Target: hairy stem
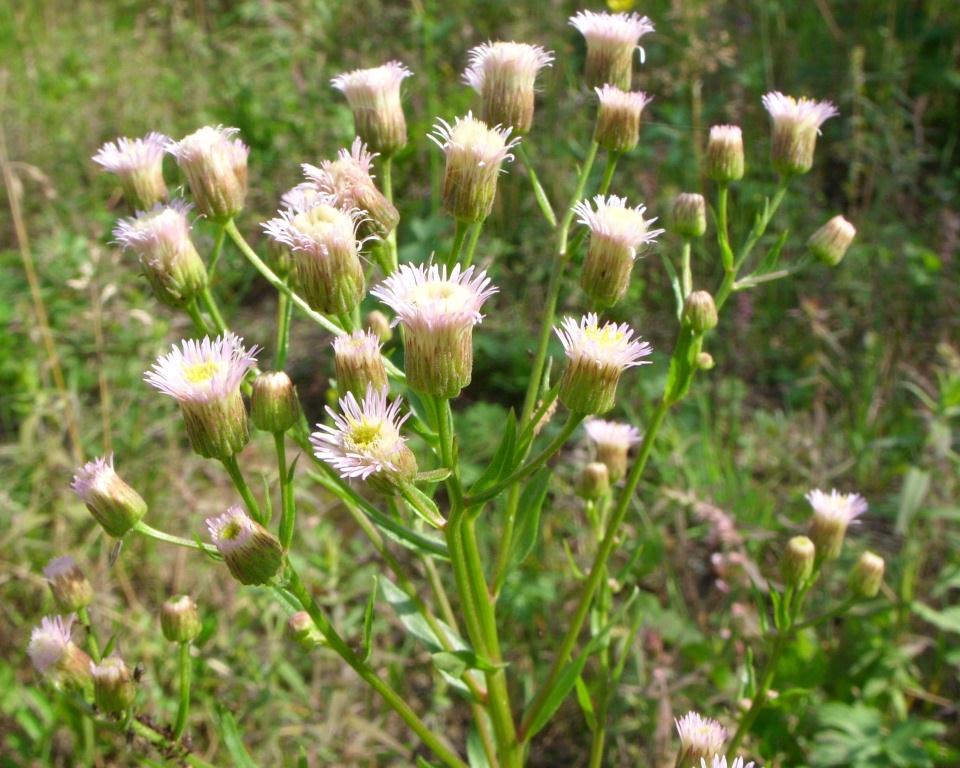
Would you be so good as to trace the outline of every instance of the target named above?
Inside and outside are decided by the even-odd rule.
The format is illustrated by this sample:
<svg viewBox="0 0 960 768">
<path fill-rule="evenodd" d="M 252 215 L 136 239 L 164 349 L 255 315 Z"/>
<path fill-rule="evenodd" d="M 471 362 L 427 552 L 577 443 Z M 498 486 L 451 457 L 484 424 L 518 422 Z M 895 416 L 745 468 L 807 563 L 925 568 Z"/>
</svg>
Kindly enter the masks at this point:
<svg viewBox="0 0 960 768">
<path fill-rule="evenodd" d="M 258 503 L 247 483 L 244 477 L 237 461 L 236 455 L 233 455 L 228 458 L 222 459 L 222 463 L 227 471 L 235 487 L 241 496 L 250 515 L 257 522 L 264 523 Z"/>
</svg>

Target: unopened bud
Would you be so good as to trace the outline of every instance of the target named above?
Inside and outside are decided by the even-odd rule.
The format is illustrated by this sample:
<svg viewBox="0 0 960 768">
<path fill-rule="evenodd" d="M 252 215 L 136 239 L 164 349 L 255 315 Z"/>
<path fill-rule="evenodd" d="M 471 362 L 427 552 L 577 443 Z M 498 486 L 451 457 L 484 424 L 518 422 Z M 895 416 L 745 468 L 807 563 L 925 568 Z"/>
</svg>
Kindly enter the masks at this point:
<svg viewBox="0 0 960 768">
<path fill-rule="evenodd" d="M 299 413 L 296 390 L 288 375 L 284 371 L 262 372 L 254 379 L 251 397 L 251 419 L 258 430 L 276 433 L 284 433 L 296 423 Z"/>
<path fill-rule="evenodd" d="M 408 68 L 395 60 L 379 67 L 356 70 L 338 75 L 332 81 L 333 87 L 343 92 L 353 113 L 356 134 L 375 151 L 389 157 L 407 144 L 407 132 L 400 91 L 402 81 L 413 74 Z"/>
<path fill-rule="evenodd" d="M 370 331 L 356 331 L 350 334 L 337 336 L 333 343 L 335 358 L 335 367 L 338 391 L 341 398 L 351 391 L 358 400 L 365 396 L 369 386 L 375 391 L 379 391 L 388 386 L 387 376 L 380 350 L 381 346 L 378 336 Z"/>
<path fill-rule="evenodd" d="M 552 62 L 553 56 L 539 46 L 514 42 L 490 42 L 473 48 L 469 55 L 470 64 L 463 76 L 464 82 L 480 94 L 483 100 L 483 118 L 488 124 L 510 127 L 519 135 L 527 133 L 531 128 L 534 111 L 534 86 L 538 71 Z"/>
<path fill-rule="evenodd" d="M 303 649 L 308 651 L 312 650 L 319 645 L 323 644 L 324 638 L 316 627 L 315 623 L 308 613 L 304 611 L 300 611 L 291 615 L 288 620 L 287 625 L 288 633 Z"/>
<path fill-rule="evenodd" d="M 883 580 L 885 565 L 884 559 L 871 552 L 863 552 L 851 571 L 849 581 L 851 590 L 856 597 L 867 599 L 873 598 L 878 594 Z"/>
<path fill-rule="evenodd" d="M 232 575 L 243 584 L 266 584 L 278 571 L 282 561 L 283 552 L 279 541 L 266 529 L 247 515 L 239 506 L 232 506 L 223 515 L 206 519 L 207 526 L 214 544 L 224 559 Z"/>
<path fill-rule="evenodd" d="M 694 291 L 687 298 L 684 306 L 683 317 L 695 333 L 702 334 L 714 328 L 718 323 L 718 315 L 715 303 L 712 296 L 707 291 Z"/>
<path fill-rule="evenodd" d="M 372 310 L 367 314 L 365 324 L 368 329 L 377 336 L 382 344 L 385 344 L 392 339 L 393 333 L 389 318 L 382 312 L 378 310 Z"/>
<path fill-rule="evenodd" d="M 121 479 L 114 469 L 112 454 L 89 462 L 78 469 L 71 483 L 71 487 L 84 503 L 93 516 L 108 534 L 116 538 L 121 538 L 142 518 L 147 509 L 146 503 L 136 491 Z"/>
<path fill-rule="evenodd" d="M 781 573 L 787 585 L 797 587 L 810 578 L 813 570 L 815 558 L 815 547 L 812 541 L 806 536 L 795 536 L 789 540 L 781 560 Z"/>
<path fill-rule="evenodd" d="M 93 589 L 83 572 L 71 556 L 63 556 L 52 559 L 43 570 L 44 575 L 47 579 L 55 601 L 59 609 L 66 613 L 74 613 L 87 606 L 91 603 L 93 596 Z"/>
<path fill-rule="evenodd" d="M 706 204 L 702 195 L 695 193 L 680 193 L 674 200 L 672 210 L 672 228 L 674 232 L 686 238 L 695 238 L 702 237 L 706 230 Z"/>
<path fill-rule="evenodd" d="M 581 498 L 588 500 L 596 500 L 606 495 L 610 489 L 610 479 L 607 465 L 602 462 L 598 461 L 589 463 L 584 467 L 578 480 L 576 491 Z"/>
<path fill-rule="evenodd" d="M 93 678 L 95 703 L 100 710 L 109 714 L 123 714 L 131 707 L 135 698 L 136 688 L 132 674 L 122 659 L 118 656 L 111 656 L 104 659 L 98 664 L 91 663 L 90 669 Z"/>
<path fill-rule="evenodd" d="M 236 135 L 240 132 L 235 128 L 205 126 L 178 142 L 170 142 L 166 148 L 176 159 L 188 182 L 193 199 L 202 214 L 213 220 L 224 221 L 233 217 L 243 209 L 247 191 L 247 161 L 249 149 Z"/>
<path fill-rule="evenodd" d="M 569 22 L 584 36 L 587 48 L 585 71 L 585 77 L 588 87 L 599 87 L 608 83 L 624 90 L 630 89 L 633 66 L 633 60 L 640 38 L 655 29 L 647 16 L 642 17 L 635 13 L 599 13 L 586 10 L 578 12 Z"/>
<path fill-rule="evenodd" d="M 186 594 L 168 599 L 163 605 L 160 614 L 162 632 L 169 642 L 184 643 L 193 641 L 199 634 L 202 628 L 202 624 L 196 603 Z"/>
<path fill-rule="evenodd" d="M 697 356 L 697 367 L 702 370 L 707 371 L 712 370 L 715 366 L 715 362 L 713 356 L 707 352 L 700 352 Z"/>
<path fill-rule="evenodd" d="M 798 99 L 773 91 L 763 96 L 763 103 L 771 118 L 773 126 L 771 157 L 774 169 L 785 177 L 808 172 L 813 164 L 816 142 L 822 123 L 839 113 L 831 102 L 819 102 L 805 98 Z"/>
<path fill-rule="evenodd" d="M 727 125 L 711 126 L 705 158 L 705 172 L 708 178 L 723 184 L 742 179 L 744 172 L 744 149 L 741 129 L 737 126 Z"/>
<path fill-rule="evenodd" d="M 638 144 L 642 113 L 644 108 L 651 100 L 645 93 L 624 91 L 612 85 L 606 85 L 595 89 L 599 99 L 599 105 L 594 135 L 595 141 L 602 147 L 611 152 L 623 153 L 633 150 Z"/>
<path fill-rule="evenodd" d="M 843 259 L 856 234 L 856 228 L 840 214 L 832 218 L 812 234 L 807 242 L 808 249 L 815 257 L 828 266 L 837 266 Z"/>
</svg>

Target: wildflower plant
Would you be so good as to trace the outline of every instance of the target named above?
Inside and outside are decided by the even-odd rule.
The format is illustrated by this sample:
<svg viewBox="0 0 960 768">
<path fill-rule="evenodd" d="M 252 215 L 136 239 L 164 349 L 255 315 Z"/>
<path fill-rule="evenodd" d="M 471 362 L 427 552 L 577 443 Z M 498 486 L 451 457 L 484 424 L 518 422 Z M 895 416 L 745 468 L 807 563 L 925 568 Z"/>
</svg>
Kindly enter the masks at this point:
<svg viewBox="0 0 960 768">
<path fill-rule="evenodd" d="M 399 150 L 427 152 L 427 136 L 408 137 L 400 86 L 413 73 L 397 61 L 343 74 L 332 80 L 352 108 L 357 138 L 327 160 L 303 164 L 304 181 L 280 199 L 259 254 L 237 226 L 247 193 L 247 148 L 235 127 L 205 126 L 177 142 L 155 135 L 107 144 L 93 159 L 118 176 L 136 216 L 118 222 L 115 239 L 136 256 L 156 295 L 172 311 L 186 311 L 195 329 L 144 372 L 145 383 L 178 403 L 186 436 L 195 453 L 222 463 L 240 501 L 191 530 L 166 533 L 151 526 L 146 502 L 116 472 L 109 455 L 78 468 L 72 487 L 110 537 L 141 535 L 207 556 L 223 574 L 278 602 L 289 615 L 288 632 L 306 652 L 338 655 L 398 715 L 430 754 L 430 765 L 519 767 L 526 763 L 538 735 L 568 697 L 576 696 L 589 726 L 591 767 L 604 761 L 609 714 L 640 619 L 635 590 L 617 590 L 609 569 L 663 422 L 714 360 L 706 349 L 732 296 L 787 277 L 814 259 L 781 267 L 786 237 L 765 238 L 789 186 L 812 166 L 819 127 L 837 112 L 832 105 L 773 93 L 762 98 L 773 122 L 771 162 L 752 157 L 750 170 L 773 170 L 779 182 L 737 247 L 730 229 L 730 188 L 744 176 L 744 140 L 739 126 L 711 128 L 705 155 L 710 188 L 681 194 L 670 209 L 649 217 L 642 201 L 616 193 L 617 164 L 637 144 L 651 96 L 631 90 L 639 40 L 655 28 L 646 16 L 580 11 L 570 21 L 587 42 L 584 92 L 596 88 L 595 121 L 580 127 L 588 143 L 561 206 L 543 188 L 523 147 L 538 140 L 533 117 L 535 80 L 548 76 L 553 54 L 536 42 L 487 42 L 471 50 L 464 79 L 480 95 L 483 121 L 468 113 L 449 122 L 438 116 L 431 136 L 446 158 L 441 205 L 451 220 L 452 246 L 434 242 L 429 262 L 399 264 L 398 221 L 391 171 Z M 552 238 L 547 253 L 549 274 L 523 400 L 505 422 L 495 457 L 471 484 L 462 470 L 452 405 L 472 383 L 475 334 L 483 333 L 484 314 L 498 309 L 497 264 L 473 265 L 500 185 L 514 182 L 515 165 L 523 166 Z M 297 523 L 298 484 L 325 489 L 354 517 L 384 569 L 364 615 L 373 616 L 381 595 L 398 594 L 415 611 L 442 678 L 464 697 L 472 720 L 469 749 L 429 722 L 371 660 L 377 649 L 368 617 L 359 642 L 346 638 L 315 595 Z M 693 711 L 678 720 L 677 766 L 753 766 L 737 753 L 767 701 L 778 660 L 797 632 L 882 591 L 883 561 L 867 552 L 849 576 L 851 597 L 822 616 L 805 617 L 805 600 L 824 568 L 834 567 L 851 523 L 867 509 L 860 495 L 813 491 L 809 532 L 786 543 L 779 573 L 767 579 L 762 646 L 745 664 L 743 689 L 712 697 L 720 723 Z M 171 598 L 158 613 L 164 636 L 179 648 L 179 704 L 175 723 L 163 728 L 139 709 L 136 676 L 119 656 L 102 653 L 86 607 L 97 598 L 76 562 L 61 558 L 45 571 L 64 616 L 44 618 L 29 640 L 28 654 L 42 677 L 86 701 L 88 715 L 115 720 L 166 757 L 206 766 L 184 737 L 189 724 L 192 643 L 201 631 L 204 607 L 186 595 Z M 508 618 L 500 609 L 505 582 L 533 550 L 558 457 L 583 424 L 593 448 L 576 481 L 593 547 L 573 579 L 574 607 L 558 617 L 549 658 L 516 663 L 525 651 L 503 643 Z M 655 349 L 643 339 L 644 321 L 637 307 L 623 306 L 638 259 L 648 252 L 660 255 L 675 297 L 675 337 L 663 389 L 643 424 L 595 418 L 617 410 L 622 380 L 643 378 Z M 279 297 L 270 371 L 263 350 L 245 345 L 218 307 L 216 267 L 225 239 Z M 335 367 L 338 404 L 321 412 L 303 412 L 286 361 L 292 321 L 316 324 L 334 338 L 316 351 Z M 249 485 L 243 451 L 268 432 L 275 443 L 277 501 L 268 482 L 258 494 Z M 855 231 L 839 216 L 809 239 L 818 261 L 839 263 Z M 190 202 L 168 199 L 158 152 L 162 146 L 177 160 L 200 220 L 190 222 Z M 720 283 L 709 287 L 690 259 L 694 239 L 709 253 L 707 211 L 711 211 Z M 191 241 L 191 226 L 210 229 L 216 245 L 205 261 Z M 579 311 L 558 320 L 561 295 L 572 275 L 584 290 L 570 293 Z M 86 652 L 71 637 L 74 611 L 85 630 Z M 619 301 L 632 320 L 621 323 L 605 315 Z M 598 184 L 593 171 L 602 151 L 606 166 Z M 676 243 L 653 224 L 669 220 Z M 554 335 L 564 351 L 552 371 Z M 362 326 L 359 307 L 377 304 Z M 559 410 L 563 425 L 545 428 Z"/>
</svg>

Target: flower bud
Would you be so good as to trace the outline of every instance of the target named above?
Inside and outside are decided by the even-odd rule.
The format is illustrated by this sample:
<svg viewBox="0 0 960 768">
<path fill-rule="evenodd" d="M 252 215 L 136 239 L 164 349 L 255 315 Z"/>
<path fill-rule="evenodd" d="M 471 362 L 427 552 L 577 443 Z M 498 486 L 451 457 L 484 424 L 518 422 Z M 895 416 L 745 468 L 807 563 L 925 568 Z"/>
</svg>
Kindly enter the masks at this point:
<svg viewBox="0 0 960 768">
<path fill-rule="evenodd" d="M 368 330 L 377 336 L 381 343 L 385 344 L 391 340 L 393 336 L 392 328 L 389 320 L 385 314 L 378 310 L 372 310 L 367 315 L 365 324 Z"/>
<path fill-rule="evenodd" d="M 247 161 L 249 149 L 237 136 L 239 129 L 206 126 L 177 142 L 169 142 L 166 150 L 175 157 L 180 168 L 187 178 L 191 193 L 199 211 L 208 218 L 219 221 L 224 221 L 233 217 L 243 209 L 247 190 Z"/>
<path fill-rule="evenodd" d="M 702 334 L 716 327 L 718 323 L 718 315 L 716 306 L 712 296 L 707 291 L 693 291 L 686 299 L 683 312 L 684 319 L 696 334 Z"/>
<path fill-rule="evenodd" d="M 474 223 L 482 221 L 488 217 L 492 210 L 497 188 L 497 181 L 504 161 L 514 159 L 510 149 L 519 142 L 519 138 L 510 138 L 511 128 L 489 127 L 469 114 L 463 118 L 456 118 L 453 126 L 439 118 L 430 137 L 445 152 L 446 162 L 442 196 L 444 209 L 457 220 L 466 223 Z"/>
<path fill-rule="evenodd" d="M 858 517 L 866 511 L 868 503 L 858 494 L 842 494 L 834 490 L 828 494 L 817 489 L 809 492 L 806 497 L 813 510 L 809 528 L 809 535 L 815 545 L 818 558 L 825 560 L 835 560 L 841 552 L 847 528 Z"/>
<path fill-rule="evenodd" d="M 413 74 L 408 68 L 395 60 L 379 67 L 356 70 L 338 75 L 330 82 L 334 88 L 343 92 L 353 113 L 356 134 L 375 151 L 389 157 L 405 146 L 407 142 L 407 132 L 400 94 L 402 81 Z"/>
<path fill-rule="evenodd" d="M 471 49 L 469 56 L 469 65 L 463 76 L 464 82 L 480 94 L 483 100 L 482 117 L 487 124 L 512 128 L 516 135 L 526 134 L 531 128 L 534 112 L 534 85 L 538 71 L 551 64 L 554 56 L 539 46 L 513 42 L 490 42 Z"/>
<path fill-rule="evenodd" d="M 606 464 L 598 461 L 587 464 L 583 469 L 577 483 L 576 492 L 582 498 L 588 500 L 596 500 L 608 494 L 610 490 L 610 477 Z"/>
<path fill-rule="evenodd" d="M 631 84 L 634 52 L 638 47 L 638 41 L 644 35 L 655 30 L 648 17 L 623 13 L 613 14 L 588 11 L 579 11 L 569 22 L 584 36 L 587 48 L 585 76 L 588 87 L 600 87 L 609 84 L 628 91 Z"/>
<path fill-rule="evenodd" d="M 166 136 L 156 132 L 150 132 L 144 138 L 130 139 L 122 137 L 113 142 L 105 143 L 92 159 L 106 171 L 112 173 L 118 177 L 128 206 L 134 211 L 146 211 L 167 199 L 168 192 L 164 179 L 162 166 L 165 147 L 169 140 Z"/>
<path fill-rule="evenodd" d="M 284 433 L 296 423 L 299 413 L 296 391 L 288 375 L 282 371 L 262 372 L 254 379 L 251 397 L 251 419 L 257 429 L 274 433 Z"/>
<path fill-rule="evenodd" d="M 861 554 L 850 574 L 850 588 L 856 597 L 867 599 L 873 598 L 878 594 L 883 580 L 885 565 L 883 558 L 868 551 Z"/>
<path fill-rule="evenodd" d="M 806 536 L 795 536 L 789 540 L 781 560 L 781 573 L 785 582 L 789 586 L 797 587 L 810 578 L 813 570 L 815 558 L 815 547 L 812 541 Z"/>
<path fill-rule="evenodd" d="M 162 632 L 168 641 L 178 643 L 185 643 L 193 641 L 199 634 L 202 628 L 202 624 L 196 603 L 187 595 L 181 595 L 167 600 L 162 606 L 160 616 Z"/>
<path fill-rule="evenodd" d="M 287 622 L 287 627 L 289 635 L 305 650 L 310 651 L 324 643 L 324 639 L 322 635 L 316 627 L 314 621 L 306 611 L 300 611 L 291 615 Z"/>
<path fill-rule="evenodd" d="M 599 105 L 594 134 L 595 141 L 610 152 L 620 153 L 632 151 L 638 145 L 642 111 L 652 99 L 642 92 L 634 92 L 624 91 L 612 85 L 606 85 L 595 90 L 599 98 Z"/>
<path fill-rule="evenodd" d="M 763 96 L 762 101 L 772 120 L 773 130 L 771 157 L 774 169 L 784 177 L 808 172 L 812 168 L 817 137 L 820 132 L 820 127 L 826 120 L 839 114 L 831 102 L 819 102 L 804 98 L 796 99 L 778 92 L 772 92 Z"/>
<path fill-rule="evenodd" d="M 715 367 L 715 362 L 713 357 L 710 353 L 701 351 L 697 356 L 697 367 L 702 370 L 707 371 L 711 370 Z"/>
<path fill-rule="evenodd" d="M 44 575 L 48 581 L 55 601 L 59 609 L 66 613 L 73 613 L 88 606 L 93 598 L 93 589 L 83 572 L 71 556 L 63 556 L 52 559 L 43 570 Z"/>
<path fill-rule="evenodd" d="M 240 506 L 232 506 L 220 516 L 208 518 L 206 522 L 212 541 L 224 559 L 232 575 L 243 584 L 266 584 L 278 571 L 282 561 L 283 553 L 280 543 L 268 530 L 248 516 Z"/>
<path fill-rule="evenodd" d="M 610 483 L 616 483 L 626 475 L 628 460 L 628 454 L 631 447 L 639 442 L 641 438 L 641 432 L 635 427 L 631 425 L 597 419 L 589 419 L 584 425 L 588 436 L 595 446 L 597 460 L 607 467 Z"/>
<path fill-rule="evenodd" d="M 702 237 L 706 230 L 706 204 L 702 195 L 695 193 L 680 193 L 674 200 L 672 210 L 672 230 L 685 238 L 695 238 Z"/>
<path fill-rule="evenodd" d="M 741 129 L 737 126 L 727 125 L 711 126 L 704 163 L 707 177 L 722 184 L 740 180 L 744 174 L 744 149 Z"/>
<path fill-rule="evenodd" d="M 833 267 L 839 265 L 856 234 L 855 227 L 841 215 L 836 215 L 812 234 L 807 242 L 808 248 L 813 255 L 826 265 Z"/>
<path fill-rule="evenodd" d="M 71 487 L 84 503 L 93 516 L 108 534 L 116 538 L 121 538 L 142 518 L 148 507 L 141 496 L 118 476 L 113 467 L 113 456 L 110 454 L 87 463 L 78 469 L 71 483 Z"/>
<path fill-rule="evenodd" d="M 342 335 L 335 338 L 333 344 L 335 356 L 335 366 L 338 392 L 341 398 L 351 391 L 359 400 L 365 395 L 369 386 L 377 392 L 388 386 L 387 376 L 380 350 L 381 346 L 378 337 L 372 332 L 356 331 L 348 335 Z"/>
<path fill-rule="evenodd" d="M 35 669 L 58 688 L 89 694 L 92 688 L 91 665 L 91 658 L 72 642 L 71 630 L 74 619 L 72 615 L 65 618 L 60 616 L 44 617 L 39 626 L 32 630 L 27 652 Z"/>
<path fill-rule="evenodd" d="M 90 670 L 93 678 L 95 703 L 98 708 L 105 713 L 118 715 L 126 712 L 132 705 L 135 699 L 136 689 L 132 674 L 122 659 L 118 656 L 111 656 L 104 659 L 98 664 L 90 663 Z"/>
</svg>

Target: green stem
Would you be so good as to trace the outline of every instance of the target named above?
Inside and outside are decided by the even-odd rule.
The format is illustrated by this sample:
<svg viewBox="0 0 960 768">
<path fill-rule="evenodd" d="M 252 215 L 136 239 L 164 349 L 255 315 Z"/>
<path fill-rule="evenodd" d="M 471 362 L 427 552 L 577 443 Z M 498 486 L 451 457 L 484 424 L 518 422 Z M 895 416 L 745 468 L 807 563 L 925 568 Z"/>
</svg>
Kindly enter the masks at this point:
<svg viewBox="0 0 960 768">
<path fill-rule="evenodd" d="M 208 276 L 208 280 L 212 280 L 216 270 L 217 265 L 222 254 L 223 246 L 225 239 L 225 225 L 218 223 L 213 247 L 207 272 Z"/>
<path fill-rule="evenodd" d="M 519 441 L 519 445 L 524 445 L 535 436 L 537 426 L 542 420 L 558 397 L 559 391 L 559 383 L 557 383 L 540 398 L 536 411 L 532 415 L 528 423 L 521 434 Z"/>
<path fill-rule="evenodd" d="M 290 480 L 286 458 L 285 441 L 284 433 L 278 432 L 273 434 L 277 459 L 280 482 L 281 510 L 281 517 L 279 529 L 279 538 L 284 551 L 289 550 L 295 528 L 296 513 L 293 486 Z"/>
<path fill-rule="evenodd" d="M 524 716 L 520 731 L 522 739 L 543 708 L 559 678 L 575 645 L 590 608 L 591 602 L 605 571 L 606 564 L 615 546 L 617 536 L 650 455 L 656 436 L 671 405 L 665 398 L 660 403 L 647 425 L 639 451 L 612 515 L 606 526 L 604 537 L 599 547 L 589 574 L 581 589 L 580 596 L 574 616 L 563 639 L 547 677 Z"/>
<path fill-rule="evenodd" d="M 219 557 L 219 553 L 216 547 L 192 540 L 172 535 L 154 528 L 140 520 L 131 530 L 161 542 L 187 548 L 196 549 L 210 555 Z"/>
<path fill-rule="evenodd" d="M 388 275 L 397 269 L 398 265 L 397 227 L 395 227 L 387 236 L 386 240 L 387 252 L 387 258 L 386 271 Z M 382 178 L 383 194 L 392 205 L 393 203 L 392 162 L 392 156 L 385 156 L 382 161 Z"/>
<path fill-rule="evenodd" d="M 790 632 L 788 630 L 779 634 L 775 641 L 770 655 L 767 660 L 760 683 L 747 711 L 740 720 L 728 748 L 728 760 L 734 759 L 738 748 L 746 734 L 752 726 L 764 704 L 781 655 L 787 644 Z"/>
<path fill-rule="evenodd" d="M 199 335 L 204 336 L 208 335 L 208 329 L 205 321 L 200 311 L 195 298 L 188 303 L 184 307 L 194 325 L 196 331 Z"/>
<path fill-rule="evenodd" d="M 87 606 L 82 606 L 77 611 L 77 615 L 84 628 L 86 635 L 88 648 L 93 661 L 99 663 L 101 659 L 101 654 L 100 647 L 91 623 Z"/>
<path fill-rule="evenodd" d="M 214 297 L 208 284 L 202 289 L 201 296 L 204 304 L 218 334 L 223 334 L 227 332 L 227 327 Z"/>
<path fill-rule="evenodd" d="M 601 182 L 598 194 L 605 195 L 608 191 L 612 182 L 620 155 L 620 152 L 608 152 Z"/>
<path fill-rule="evenodd" d="M 691 240 L 684 236 L 683 240 L 681 260 L 682 262 L 681 272 L 682 290 L 683 298 L 686 299 L 692 291 L 691 251 Z"/>
<path fill-rule="evenodd" d="M 452 269 L 458 261 L 461 249 L 465 240 L 468 230 L 471 227 L 470 223 L 457 219 L 455 223 L 455 227 L 454 236 L 450 252 L 447 259 L 446 265 L 448 269 Z"/>
<path fill-rule="evenodd" d="M 277 316 L 277 336 L 274 361 L 274 370 L 279 371 L 283 370 L 287 357 L 292 307 L 288 296 L 281 291 L 278 295 Z"/>
<path fill-rule="evenodd" d="M 288 587 L 290 592 L 310 616 L 330 647 L 346 661 L 368 685 L 372 687 L 383 699 L 404 721 L 430 750 L 446 765 L 452 768 L 468 768 L 467 764 L 462 760 L 420 719 L 403 698 L 364 661 L 355 652 L 342 638 L 321 610 L 294 569 L 291 565 L 288 569 Z"/>
<path fill-rule="evenodd" d="M 557 219 L 546 193 L 542 186 L 526 151 L 524 142 L 519 142 L 514 149 L 519 159 L 527 171 L 538 205 L 544 217 L 552 228 L 557 226 Z"/>
<path fill-rule="evenodd" d="M 241 496 L 252 518 L 256 521 L 262 523 L 264 522 L 257 502 L 244 478 L 236 458 L 236 454 L 221 460 L 231 479 L 235 487 Z"/>
<path fill-rule="evenodd" d="M 174 741 L 179 741 L 185 729 L 188 717 L 190 704 L 190 693 L 192 670 L 192 661 L 190 655 L 190 642 L 180 642 L 179 647 L 178 661 L 179 673 L 179 704 L 172 736 Z"/>
<path fill-rule="evenodd" d="M 462 264 L 464 268 L 468 267 L 472 264 L 476 247 L 482 230 L 483 222 L 475 222 L 471 228 L 470 237 Z"/>
</svg>

